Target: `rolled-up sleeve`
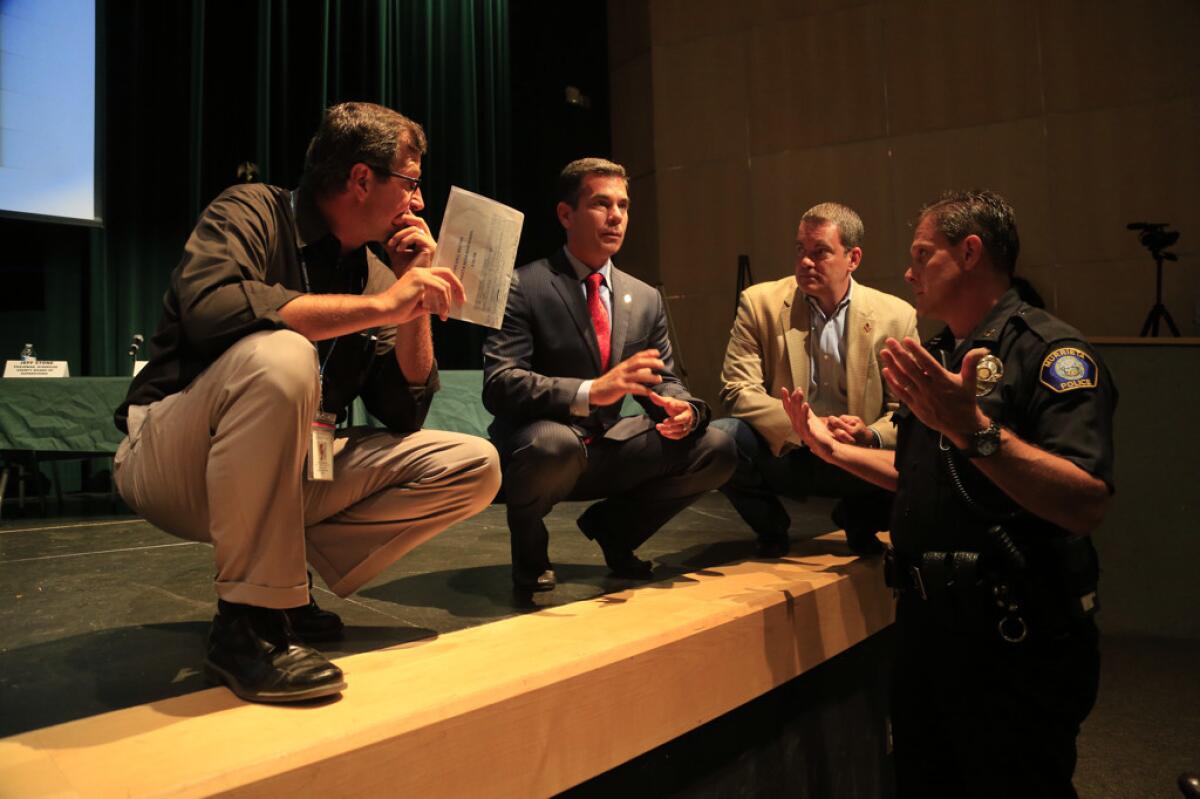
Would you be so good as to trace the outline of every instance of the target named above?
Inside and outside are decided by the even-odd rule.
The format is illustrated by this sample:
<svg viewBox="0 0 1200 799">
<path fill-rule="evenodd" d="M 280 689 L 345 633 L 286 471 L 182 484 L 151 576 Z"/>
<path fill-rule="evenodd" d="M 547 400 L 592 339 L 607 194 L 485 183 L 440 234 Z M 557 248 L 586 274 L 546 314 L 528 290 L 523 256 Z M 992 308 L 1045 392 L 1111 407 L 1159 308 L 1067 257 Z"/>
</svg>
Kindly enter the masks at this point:
<svg viewBox="0 0 1200 799">
<path fill-rule="evenodd" d="M 388 327 L 380 330 L 375 357 L 360 395 L 368 411 L 391 431 L 402 434 L 414 432 L 422 428 L 435 394 L 440 388 L 438 368 L 435 362 L 424 384 L 410 384 L 405 378 L 396 359 L 393 347 L 395 328 Z"/>
<path fill-rule="evenodd" d="M 287 327 L 277 311 L 301 293 L 268 278 L 271 246 L 287 246 L 267 194 L 237 186 L 223 193 L 204 212 L 188 240 L 180 267 L 174 275 L 184 337 L 196 352 L 210 357 L 225 350 L 235 341 L 253 332 Z"/>
</svg>

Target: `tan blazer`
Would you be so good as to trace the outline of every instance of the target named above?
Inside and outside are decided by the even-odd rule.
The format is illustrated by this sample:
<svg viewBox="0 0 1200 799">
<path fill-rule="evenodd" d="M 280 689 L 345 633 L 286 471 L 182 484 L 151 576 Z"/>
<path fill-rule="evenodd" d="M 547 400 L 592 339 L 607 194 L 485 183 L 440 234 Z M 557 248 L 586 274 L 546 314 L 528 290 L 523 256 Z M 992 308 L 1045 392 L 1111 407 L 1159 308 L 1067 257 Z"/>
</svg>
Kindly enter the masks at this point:
<svg viewBox="0 0 1200 799">
<path fill-rule="evenodd" d="M 754 285 L 742 293 L 723 364 L 721 399 L 727 413 L 750 423 L 778 456 L 788 444 L 799 446 L 801 442 L 793 430 L 779 398 L 781 388 L 809 387 L 810 357 L 808 341 L 810 328 L 809 307 L 793 275 L 781 280 Z M 881 375 L 878 356 L 886 337 L 918 336 L 914 307 L 898 298 L 855 282 L 846 322 L 847 350 L 846 354 L 848 413 L 864 420 L 879 435 L 884 448 L 894 448 L 897 434 L 889 418 L 896 404 Z"/>
</svg>

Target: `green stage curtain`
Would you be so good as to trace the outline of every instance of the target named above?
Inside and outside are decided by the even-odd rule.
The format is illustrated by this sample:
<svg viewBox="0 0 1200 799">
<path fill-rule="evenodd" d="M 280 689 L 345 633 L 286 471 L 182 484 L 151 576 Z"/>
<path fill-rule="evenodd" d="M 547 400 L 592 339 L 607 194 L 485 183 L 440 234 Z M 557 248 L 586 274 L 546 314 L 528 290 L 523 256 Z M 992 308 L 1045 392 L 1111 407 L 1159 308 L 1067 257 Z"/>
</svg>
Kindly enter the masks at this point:
<svg viewBox="0 0 1200 799">
<path fill-rule="evenodd" d="M 307 142 L 326 106 L 346 100 L 378 101 L 424 124 L 431 147 L 423 165 L 427 217 L 436 233 L 451 183 L 505 201 L 511 196 L 508 0 L 173 0 L 103 0 L 99 8 L 101 68 L 99 83 L 104 228 L 96 230 L 4 221 L 5 235 L 70 239 L 59 262 L 47 263 L 46 327 L 25 327 L 49 335 L 62 324 L 79 340 L 76 346 L 54 339 L 61 356 L 84 366 L 73 374 L 128 375 L 129 363 L 124 353 L 134 332 L 150 336 L 160 316 L 162 294 L 197 214 L 220 191 L 237 180 L 238 165 L 256 163 L 261 181 L 290 186 L 297 183 Z M 470 325 L 436 325 L 438 357 L 444 368 L 478 368 L 482 332 Z M 58 275 L 76 270 L 78 279 L 64 288 Z"/>
</svg>

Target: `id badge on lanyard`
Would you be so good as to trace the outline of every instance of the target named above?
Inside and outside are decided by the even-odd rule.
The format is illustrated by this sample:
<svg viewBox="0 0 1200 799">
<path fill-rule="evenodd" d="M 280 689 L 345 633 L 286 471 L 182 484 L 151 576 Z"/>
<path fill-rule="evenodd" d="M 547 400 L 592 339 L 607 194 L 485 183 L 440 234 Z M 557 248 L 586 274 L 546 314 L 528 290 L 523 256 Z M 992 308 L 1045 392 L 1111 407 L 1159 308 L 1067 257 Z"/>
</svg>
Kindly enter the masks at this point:
<svg viewBox="0 0 1200 799">
<path fill-rule="evenodd" d="M 317 411 L 311 425 L 308 446 L 306 470 L 307 479 L 311 481 L 334 481 L 334 447 L 337 416 L 324 410 L 324 380 L 327 367 L 339 340 L 335 337 L 319 369 L 319 397 Z M 299 263 L 306 293 L 312 293 L 306 261 L 303 251 L 299 251 Z M 293 217 L 296 213 L 296 194 L 293 190 L 291 197 Z M 366 277 L 363 276 L 359 294 L 364 293 L 366 289 Z"/>
<path fill-rule="evenodd" d="M 307 479 L 313 481 L 332 481 L 334 477 L 334 435 L 336 415 L 319 411 L 311 425 L 307 458 Z"/>
<path fill-rule="evenodd" d="M 320 364 L 319 377 L 319 396 L 316 413 L 310 427 L 307 460 L 307 479 L 311 481 L 332 481 L 334 477 L 334 444 L 337 415 L 324 411 L 324 379 L 325 369 L 336 345 L 336 339 L 324 362 Z"/>
</svg>

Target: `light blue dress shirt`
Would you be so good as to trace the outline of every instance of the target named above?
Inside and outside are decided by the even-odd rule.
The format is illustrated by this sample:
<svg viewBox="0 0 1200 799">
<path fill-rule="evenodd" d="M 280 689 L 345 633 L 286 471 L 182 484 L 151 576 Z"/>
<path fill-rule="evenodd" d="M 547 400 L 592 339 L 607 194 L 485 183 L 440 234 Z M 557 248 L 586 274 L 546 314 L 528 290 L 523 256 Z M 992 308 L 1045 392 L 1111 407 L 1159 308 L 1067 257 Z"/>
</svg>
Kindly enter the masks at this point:
<svg viewBox="0 0 1200 799">
<path fill-rule="evenodd" d="M 809 338 L 810 376 L 808 388 L 809 404 L 818 416 L 841 415 L 848 413 L 848 398 L 845 362 L 846 344 L 846 322 L 854 284 L 852 279 L 845 296 L 827 317 L 815 299 L 806 296 L 810 312 L 810 334 Z"/>
</svg>

